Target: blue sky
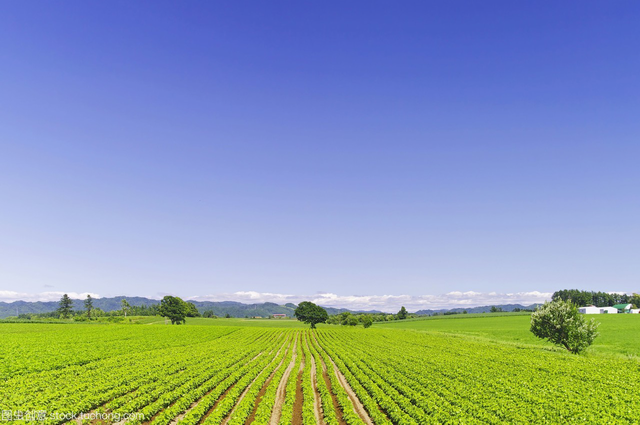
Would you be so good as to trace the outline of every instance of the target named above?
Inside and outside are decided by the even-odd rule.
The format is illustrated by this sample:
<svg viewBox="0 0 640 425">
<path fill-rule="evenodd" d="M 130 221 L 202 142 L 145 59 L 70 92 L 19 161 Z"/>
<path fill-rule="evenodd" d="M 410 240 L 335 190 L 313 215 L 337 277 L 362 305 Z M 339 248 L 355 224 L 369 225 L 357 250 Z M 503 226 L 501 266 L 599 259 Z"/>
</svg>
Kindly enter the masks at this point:
<svg viewBox="0 0 640 425">
<path fill-rule="evenodd" d="M 640 165 L 639 4 L 635 2 L 234 2 L 13 2 L 0 3 L 0 298 L 13 299 L 57 292 L 159 296 L 168 293 L 189 297 L 265 300 L 326 293 L 347 304 L 352 296 L 421 297 L 455 293 L 471 304 L 494 292 L 499 299 L 535 292 L 535 301 L 560 288 L 632 292 L 640 290 Z"/>
</svg>

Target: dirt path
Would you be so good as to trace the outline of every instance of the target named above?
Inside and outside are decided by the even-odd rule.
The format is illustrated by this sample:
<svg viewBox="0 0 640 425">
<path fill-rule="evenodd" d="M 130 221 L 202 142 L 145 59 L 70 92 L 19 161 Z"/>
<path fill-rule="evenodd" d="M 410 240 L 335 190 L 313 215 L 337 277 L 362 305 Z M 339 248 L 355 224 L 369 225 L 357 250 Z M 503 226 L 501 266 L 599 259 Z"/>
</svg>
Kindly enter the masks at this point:
<svg viewBox="0 0 640 425">
<path fill-rule="evenodd" d="M 346 379 L 342 373 L 331 359 L 332 364 L 337 377 L 343 387 L 347 393 L 353 404 L 356 412 L 366 424 L 370 425 L 374 424 L 368 414 L 366 410 L 357 396 L 348 383 Z"/>
<path fill-rule="evenodd" d="M 260 372 L 244 390 L 236 402 L 232 410 L 223 421 L 221 425 L 227 425 L 239 405 L 243 400 L 247 393 L 253 385 L 258 377 L 260 376 L 262 372 Z M 287 343 L 285 341 L 280 347 L 274 356 L 273 360 L 266 365 L 265 369 L 269 367 L 278 356 Z"/>
<path fill-rule="evenodd" d="M 328 389 L 332 399 L 333 406 L 339 425 L 347 425 L 344 419 L 342 409 L 341 409 L 336 396 L 333 392 L 331 381 L 328 372 L 324 359 L 321 356 L 320 358 L 322 369 L 322 378 L 324 379 L 327 389 Z"/>
<path fill-rule="evenodd" d="M 170 425 L 176 425 L 180 421 L 192 410 L 200 403 L 200 400 L 208 395 L 216 389 L 218 385 L 216 385 L 210 390 L 206 393 L 200 398 L 192 403 L 189 408 L 179 415 L 174 418 L 170 423 Z M 263 354 L 262 350 L 246 363 L 251 363 Z M 224 394 L 229 391 L 227 389 Z M 233 365 L 234 367 L 237 363 Z"/>
<path fill-rule="evenodd" d="M 270 420 L 270 425 L 278 425 L 280 419 L 285 398 L 286 394 L 286 387 L 288 379 L 295 364 L 297 356 L 297 342 L 298 344 L 297 337 L 294 342 L 293 351 L 293 356 L 291 361 L 284 373 L 279 384 L 276 394 L 276 398 L 274 406 Z"/>
<path fill-rule="evenodd" d="M 310 357 L 311 363 L 311 379 L 314 397 L 314 412 L 317 425 L 318 424 L 324 424 L 324 421 L 321 419 L 323 416 L 321 408 L 321 404 L 319 399 L 319 395 L 317 387 L 316 376 L 316 366 L 315 359 L 312 354 Z"/>
<path fill-rule="evenodd" d="M 208 391 L 204 396 L 193 402 L 187 410 L 181 414 L 177 416 L 171 421 L 170 425 L 176 425 L 180 421 L 192 410 L 197 407 L 201 400 L 212 392 L 215 391 L 219 384 Z M 225 398 L 229 391 L 235 387 L 236 383 L 233 383 L 226 389 L 210 409 L 202 417 L 199 422 L 203 422 L 207 417 L 211 415 L 221 401 Z M 234 366 L 243 361 L 247 364 L 254 361 L 265 353 L 264 351 L 260 351 L 249 360 L 246 362 L 246 357 L 233 364 Z M 151 420 L 143 423 L 143 425 L 148 425 L 162 412 L 158 412 Z M 124 425 L 124 422 L 121 422 L 113 425 Z M 268 354 L 270 355 L 275 349 L 271 349 Z"/>
<path fill-rule="evenodd" d="M 277 372 L 278 372 L 283 365 L 290 349 L 290 342 L 285 352 L 285 355 L 276 368 L 272 372 L 269 377 L 265 382 L 257 395 L 253 408 L 251 413 L 245 422 L 246 425 L 251 424 L 255 419 L 255 415 L 262 399 Z M 295 348 L 295 341 L 294 343 L 294 350 Z"/>
<path fill-rule="evenodd" d="M 198 423 L 203 423 L 214 411 L 218 406 L 220 402 L 224 399 L 231 390 L 235 387 L 236 383 L 232 383 L 234 384 L 229 385 L 226 389 L 215 402 L 211 408 L 201 417 Z M 257 354 L 257 355 L 253 357 L 250 361 L 251 362 L 258 358 L 265 353 L 262 351 Z M 195 407 L 193 404 L 189 410 L 193 409 Z M 211 392 L 215 390 L 215 386 L 207 395 Z M 196 407 L 199 402 L 201 399 L 196 402 Z M 184 414 L 188 413 L 188 411 Z"/>
<path fill-rule="evenodd" d="M 339 381 L 344 389 L 351 400 L 353 404 L 355 411 L 367 425 L 374 425 L 374 424 L 368 413 L 355 393 L 348 383 L 346 379 L 342 373 L 338 368 L 333 360 L 329 354 L 329 358 L 332 364 L 335 373 Z M 316 343 L 321 349 L 322 347 L 316 338 Z M 314 337 L 315 340 L 315 334 Z"/>
<path fill-rule="evenodd" d="M 235 383 L 228 387 L 209 410 L 202 417 L 199 421 L 198 423 L 200 424 L 204 422 L 215 410 L 218 406 L 219 404 L 235 386 Z"/>
<path fill-rule="evenodd" d="M 293 408 L 292 425 L 299 425 L 303 424 L 302 415 L 303 398 L 302 381 L 302 377 L 306 359 L 304 352 L 302 352 L 302 360 L 299 369 L 297 373 L 296 386 L 296 393 L 295 400 Z M 299 342 L 302 343 L 302 341 Z"/>
<path fill-rule="evenodd" d="M 190 407 L 181 414 L 180 414 L 173 419 L 170 423 L 170 425 L 174 425 L 176 424 L 180 421 L 194 408 L 199 404 L 200 400 L 201 399 L 198 399 L 190 405 Z M 215 389 L 215 387 L 211 390 L 205 394 L 205 396 L 207 395 Z"/>
</svg>

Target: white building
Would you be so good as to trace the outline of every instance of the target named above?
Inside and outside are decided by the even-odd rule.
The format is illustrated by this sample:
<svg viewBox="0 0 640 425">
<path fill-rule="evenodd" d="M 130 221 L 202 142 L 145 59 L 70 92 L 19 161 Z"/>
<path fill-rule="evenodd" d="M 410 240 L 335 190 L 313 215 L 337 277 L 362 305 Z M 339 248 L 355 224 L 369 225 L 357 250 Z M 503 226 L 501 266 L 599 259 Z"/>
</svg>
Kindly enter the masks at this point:
<svg viewBox="0 0 640 425">
<path fill-rule="evenodd" d="M 601 312 L 599 307 L 596 307 L 592 305 L 591 306 L 581 307 L 579 308 L 579 312 L 583 314 L 600 314 Z"/>
<path fill-rule="evenodd" d="M 603 307 L 601 308 L 600 309 L 600 314 L 616 314 L 618 313 L 618 309 L 614 307 Z"/>
<path fill-rule="evenodd" d="M 632 314 L 640 314 L 640 309 L 631 309 L 630 312 Z"/>
</svg>

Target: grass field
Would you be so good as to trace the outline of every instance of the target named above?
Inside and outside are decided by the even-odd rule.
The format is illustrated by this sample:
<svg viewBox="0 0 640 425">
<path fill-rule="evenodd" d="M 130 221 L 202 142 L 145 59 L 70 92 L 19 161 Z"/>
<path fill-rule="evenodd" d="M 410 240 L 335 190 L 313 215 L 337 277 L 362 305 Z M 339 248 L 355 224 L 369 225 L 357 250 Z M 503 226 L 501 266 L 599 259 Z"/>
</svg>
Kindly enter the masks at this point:
<svg viewBox="0 0 640 425">
<path fill-rule="evenodd" d="M 530 315 L 525 313 L 493 314 L 480 314 L 437 316 L 412 320 L 376 323 L 374 327 L 382 329 L 398 329 L 461 334 L 498 341 L 541 346 L 551 346 L 551 344 L 537 338 L 529 331 L 530 321 Z M 628 356 L 640 356 L 640 315 L 624 314 L 614 314 L 610 315 L 590 315 L 585 317 L 592 318 L 601 323 L 599 329 L 600 335 L 588 350 L 589 354 L 616 354 Z"/>
<path fill-rule="evenodd" d="M 307 329 L 309 325 L 306 325 L 297 320 L 291 319 L 264 319 L 224 318 L 213 319 L 201 318 L 187 318 L 187 324 L 190 325 L 213 326 L 229 326 L 252 327 L 284 328 L 303 329 Z M 317 325 L 320 327 L 328 325 Z"/>
<path fill-rule="evenodd" d="M 29 323 L 0 323 L 0 410 L 15 412 L 46 412 L 46 424 L 69 423 L 70 416 L 86 413 L 93 415 L 83 424 L 100 425 L 111 422 L 121 425 L 322 424 L 558 423 L 637 423 L 640 385 L 636 379 L 640 366 L 638 359 L 609 354 L 640 353 L 632 336 L 639 330 L 636 316 L 601 316 L 603 336 L 592 355 L 579 356 L 556 350 L 528 335 L 528 315 L 483 315 L 450 316 L 377 324 L 370 329 L 323 325 L 314 331 L 294 320 L 256 319 L 190 319 L 182 326 L 167 325 L 159 318 L 130 318 L 134 324 L 92 323 L 47 324 Z M 34 423 L 23 418 L 14 423 Z"/>
</svg>

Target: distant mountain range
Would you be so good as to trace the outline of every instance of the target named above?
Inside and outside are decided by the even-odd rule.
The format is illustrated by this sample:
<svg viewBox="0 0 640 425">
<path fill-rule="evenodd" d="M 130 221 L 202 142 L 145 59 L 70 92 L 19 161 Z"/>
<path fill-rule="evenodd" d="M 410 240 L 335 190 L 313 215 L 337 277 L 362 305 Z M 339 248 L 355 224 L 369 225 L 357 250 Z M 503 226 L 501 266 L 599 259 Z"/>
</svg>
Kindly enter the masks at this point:
<svg viewBox="0 0 640 425">
<path fill-rule="evenodd" d="M 201 313 L 207 310 L 212 310 L 216 316 L 222 317 L 228 314 L 232 317 L 251 317 L 258 316 L 265 317 L 275 314 L 285 314 L 291 318 L 297 306 L 291 303 L 280 305 L 273 303 L 246 304 L 232 301 L 213 302 L 207 301 L 197 301 L 185 300 L 192 302 Z M 58 301 L 40 302 L 14 301 L 9 303 L 0 301 L 0 318 L 29 313 L 33 314 L 54 312 L 58 307 Z M 130 297 L 118 296 L 109 298 L 94 298 L 93 306 L 107 312 L 121 309 L 121 300 L 126 299 L 131 306 L 150 306 L 160 301 L 143 297 Z M 349 309 L 325 307 L 329 315 L 338 314 L 344 312 L 360 313 L 364 311 L 354 311 Z M 73 310 L 84 310 L 83 300 L 73 299 Z M 370 313 L 379 313 L 379 311 L 366 311 Z"/>
<path fill-rule="evenodd" d="M 291 318 L 297 305 L 291 303 L 280 305 L 273 303 L 246 304 L 232 301 L 213 302 L 209 301 L 189 301 L 194 303 L 196 307 L 201 313 L 207 310 L 212 310 L 215 315 L 220 317 L 228 314 L 232 317 L 251 317 L 258 316 L 265 317 L 275 314 L 285 314 Z M 0 301 L 0 319 L 21 314 L 29 313 L 33 314 L 53 312 L 58 308 L 58 302 L 39 302 L 16 301 L 9 303 Z M 109 298 L 97 298 L 93 300 L 94 307 L 107 312 L 121 309 L 121 300 L 126 299 L 131 306 L 150 306 L 160 301 L 143 297 L 131 297 L 117 296 Z M 415 314 L 424 315 L 441 314 L 447 312 L 454 312 L 461 313 L 465 310 L 469 313 L 477 313 L 490 312 L 492 306 L 431 310 L 420 310 Z M 366 311 L 337 308 L 325 307 L 329 315 L 339 314 L 343 312 L 360 313 L 381 313 L 376 310 Z M 524 306 L 519 304 L 495 305 L 507 313 L 517 308 L 522 309 L 535 309 L 536 305 Z M 83 300 L 74 300 L 74 310 L 80 310 L 84 309 Z"/>
<path fill-rule="evenodd" d="M 450 309 L 430 310 L 419 310 L 414 314 L 425 315 L 431 315 L 435 313 L 441 314 L 446 312 L 457 313 L 462 313 L 465 311 L 470 314 L 475 313 L 486 313 L 491 311 L 492 306 L 479 306 L 481 307 L 459 308 Z M 511 312 L 517 309 L 524 310 L 535 310 L 538 304 L 526 306 L 519 304 L 507 304 L 503 305 L 495 305 L 495 307 L 500 309 L 504 312 Z"/>
</svg>

